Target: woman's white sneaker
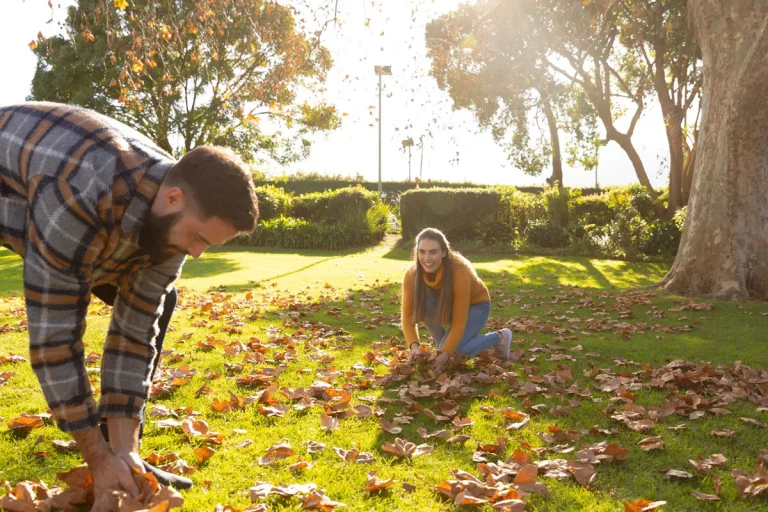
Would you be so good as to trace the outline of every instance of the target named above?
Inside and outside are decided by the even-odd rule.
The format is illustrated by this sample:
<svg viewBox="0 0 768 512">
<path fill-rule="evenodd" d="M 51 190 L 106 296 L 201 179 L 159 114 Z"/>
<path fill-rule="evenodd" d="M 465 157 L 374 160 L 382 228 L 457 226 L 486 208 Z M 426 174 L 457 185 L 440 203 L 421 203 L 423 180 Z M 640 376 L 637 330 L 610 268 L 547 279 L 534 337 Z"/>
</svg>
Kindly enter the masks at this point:
<svg viewBox="0 0 768 512">
<path fill-rule="evenodd" d="M 499 344 L 499 348 L 502 356 L 505 361 L 509 359 L 510 355 L 510 349 L 512 338 L 512 334 L 511 330 L 507 328 L 504 328 L 499 331 L 501 338 Z"/>
</svg>

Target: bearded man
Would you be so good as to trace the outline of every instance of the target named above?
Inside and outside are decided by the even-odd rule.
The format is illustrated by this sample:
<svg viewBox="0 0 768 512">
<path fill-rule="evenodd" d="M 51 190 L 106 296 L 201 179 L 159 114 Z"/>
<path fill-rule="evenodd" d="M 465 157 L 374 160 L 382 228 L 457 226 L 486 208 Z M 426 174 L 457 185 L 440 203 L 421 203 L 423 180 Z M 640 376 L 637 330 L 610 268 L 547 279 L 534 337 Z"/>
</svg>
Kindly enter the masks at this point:
<svg viewBox="0 0 768 512">
<path fill-rule="evenodd" d="M 186 256 L 198 257 L 210 246 L 220 245 L 240 233 L 252 233 L 258 219 L 258 205 L 248 168 L 227 148 L 199 146 L 177 162 L 139 133 L 116 121 L 79 107 L 50 103 L 27 103 L 0 108 L 0 244 L 22 256 L 31 363 L 59 429 L 72 434 L 93 475 L 97 510 L 100 496 L 107 489 L 121 489 L 137 495 L 130 469 L 153 472 L 160 482 L 187 489 L 192 480 L 166 473 L 143 462 L 138 453 L 145 407 L 177 296 L 173 283 L 179 276 Z M 114 307 L 102 357 L 100 399 L 96 403 L 86 371 L 83 340 L 87 309 L 93 295 Z"/>
</svg>

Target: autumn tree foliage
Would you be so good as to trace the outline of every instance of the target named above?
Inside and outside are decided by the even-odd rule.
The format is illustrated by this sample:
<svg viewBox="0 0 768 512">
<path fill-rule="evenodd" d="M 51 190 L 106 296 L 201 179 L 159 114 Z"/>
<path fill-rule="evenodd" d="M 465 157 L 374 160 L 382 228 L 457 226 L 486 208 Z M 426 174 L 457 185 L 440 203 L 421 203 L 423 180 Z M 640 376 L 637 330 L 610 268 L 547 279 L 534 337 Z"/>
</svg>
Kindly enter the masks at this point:
<svg viewBox="0 0 768 512">
<path fill-rule="evenodd" d="M 81 0 L 69 8 L 64 26 L 65 35 L 39 39 L 31 44 L 39 60 L 33 81 L 31 99 L 75 103 L 118 118 L 152 138 L 160 147 L 179 155 L 200 144 L 228 145 L 248 160 L 269 156 L 284 163 L 306 156 L 311 144 L 306 135 L 313 131 L 333 129 L 340 123 L 335 108 L 315 98 L 310 91 L 320 88 L 333 62 L 328 51 L 320 42 L 321 28 L 309 34 L 302 31 L 294 8 L 265 0 Z"/>
</svg>

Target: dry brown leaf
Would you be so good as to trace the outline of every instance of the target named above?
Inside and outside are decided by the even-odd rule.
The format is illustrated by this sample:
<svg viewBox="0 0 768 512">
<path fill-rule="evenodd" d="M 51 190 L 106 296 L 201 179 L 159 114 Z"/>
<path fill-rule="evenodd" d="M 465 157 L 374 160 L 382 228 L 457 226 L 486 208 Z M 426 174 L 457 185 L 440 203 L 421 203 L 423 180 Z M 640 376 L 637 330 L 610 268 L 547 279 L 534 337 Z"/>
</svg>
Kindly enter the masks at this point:
<svg viewBox="0 0 768 512">
<path fill-rule="evenodd" d="M 587 487 L 593 484 L 596 478 L 596 472 L 593 465 L 589 462 L 575 461 L 568 461 L 567 465 L 568 471 L 572 473 L 575 478 L 580 485 Z"/>
<path fill-rule="evenodd" d="M 386 480 L 378 479 L 376 471 L 370 471 L 367 477 L 367 481 L 365 491 L 370 492 L 375 492 L 390 486 L 394 484 L 395 482 L 394 478 L 390 478 Z"/>
<path fill-rule="evenodd" d="M 308 453 L 316 453 L 321 451 L 327 446 L 323 443 L 321 443 L 314 441 L 307 441 L 304 445 L 308 447 L 307 448 Z"/>
<path fill-rule="evenodd" d="M 29 431 L 35 428 L 42 427 L 44 424 L 42 417 L 25 413 L 18 417 L 8 421 L 8 427 L 13 430 L 18 430 Z"/>
<path fill-rule="evenodd" d="M 720 501 L 720 497 L 716 495 L 702 493 L 698 491 L 692 491 L 693 496 L 702 501 L 708 502 L 715 501 Z"/>
<path fill-rule="evenodd" d="M 519 469 L 513 483 L 517 485 L 521 485 L 530 484 L 534 483 L 538 474 L 538 469 L 536 465 L 532 464 L 527 464 Z"/>
<path fill-rule="evenodd" d="M 322 423 L 321 428 L 327 431 L 332 431 L 338 429 L 339 424 L 339 420 L 335 417 L 323 414 L 321 418 Z"/>
<path fill-rule="evenodd" d="M 379 422 L 383 430 L 389 433 L 394 435 L 398 434 L 402 432 L 402 427 L 396 426 L 391 423 L 383 417 L 379 418 Z"/>
<path fill-rule="evenodd" d="M 205 446 L 197 447 L 193 452 L 197 458 L 198 463 L 202 463 L 212 456 L 216 452 L 212 448 Z"/>
<path fill-rule="evenodd" d="M 645 451 L 658 450 L 664 450 L 664 443 L 660 437 L 656 436 L 652 437 L 646 438 L 637 443 L 637 446 L 641 449 Z"/>
<path fill-rule="evenodd" d="M 666 479 L 675 478 L 679 478 L 684 479 L 693 478 L 693 474 L 684 471 L 676 470 L 670 470 L 665 473 L 664 478 Z"/>
</svg>

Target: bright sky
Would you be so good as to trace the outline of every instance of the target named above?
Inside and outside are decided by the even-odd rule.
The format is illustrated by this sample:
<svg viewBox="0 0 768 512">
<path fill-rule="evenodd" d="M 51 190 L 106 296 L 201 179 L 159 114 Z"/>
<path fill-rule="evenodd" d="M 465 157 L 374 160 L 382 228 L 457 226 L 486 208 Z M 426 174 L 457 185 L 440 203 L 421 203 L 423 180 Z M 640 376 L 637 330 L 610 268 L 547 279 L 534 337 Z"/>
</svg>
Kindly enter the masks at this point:
<svg viewBox="0 0 768 512">
<path fill-rule="evenodd" d="M 316 92 L 346 114 L 340 129 L 328 134 L 318 135 L 310 158 L 285 169 L 274 167 L 268 169 L 271 174 L 291 173 L 300 170 L 355 176 L 358 172 L 371 181 L 378 180 L 378 78 L 374 72 L 374 65 L 391 65 L 393 74 L 383 77 L 382 154 L 382 180 L 402 180 L 408 178 L 408 154 L 402 151 L 401 141 L 409 137 L 416 140 L 424 134 L 423 179 L 526 185 L 542 184 L 549 173 L 531 178 L 507 163 L 504 150 L 495 143 L 489 133 L 479 132 L 469 111 L 452 111 L 450 99 L 429 76 L 423 30 L 427 21 L 456 7 L 458 0 L 339 0 L 339 26 L 328 28 L 322 39 L 336 61 L 323 91 Z M 28 94 L 36 62 L 28 46 L 40 30 L 46 37 L 56 32 L 56 23 L 47 24 L 51 14 L 46 0 L 3 0 L 4 13 L 0 20 L 0 64 L 4 77 L 0 92 L 0 104 L 23 102 Z M 666 186 L 665 159 L 667 152 L 660 110 L 654 104 L 647 107 L 633 137 L 652 183 L 657 186 Z M 636 183 L 637 179 L 626 155 L 614 142 L 601 149 L 598 178 L 601 185 Z M 595 173 L 565 167 L 564 181 L 567 186 L 592 186 L 595 181 Z M 417 147 L 412 147 L 411 176 L 418 176 L 421 156 Z M 54 0 L 55 12 L 62 13 L 71 0 Z M 309 0 L 320 5 L 322 0 Z"/>
</svg>

